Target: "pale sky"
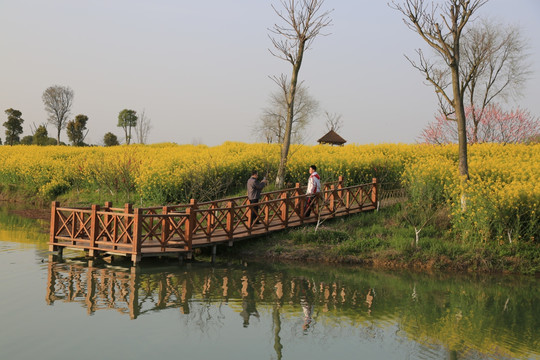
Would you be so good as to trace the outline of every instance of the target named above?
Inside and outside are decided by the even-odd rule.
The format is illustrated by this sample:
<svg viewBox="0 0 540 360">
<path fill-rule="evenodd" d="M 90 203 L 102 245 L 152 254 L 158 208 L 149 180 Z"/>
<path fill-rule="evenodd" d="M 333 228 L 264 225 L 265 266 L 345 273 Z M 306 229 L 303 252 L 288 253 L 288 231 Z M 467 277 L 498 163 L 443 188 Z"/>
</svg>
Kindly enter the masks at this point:
<svg viewBox="0 0 540 360">
<path fill-rule="evenodd" d="M 0 124 L 7 120 L 4 109 L 15 108 L 23 113 L 25 135 L 30 135 L 31 124 L 45 124 L 47 117 L 41 98 L 43 91 L 51 85 L 70 86 L 75 94 L 71 117 L 85 113 L 89 118 L 87 143 L 100 144 L 106 132 L 113 132 L 122 140 L 124 131 L 116 126 L 119 112 L 126 108 L 139 112 L 144 109 L 152 124 L 149 142 L 202 143 L 216 145 L 229 141 L 258 142 L 251 130 L 268 104 L 269 94 L 277 89 L 269 76 L 292 72 L 290 64 L 272 56 L 268 50 L 271 46 L 268 29 L 278 20 L 270 4 L 280 5 L 278 0 L 206 0 L 196 1 L 174 0 L 0 0 Z M 326 0 L 326 9 L 332 9 L 333 26 L 329 28 L 330 35 L 317 38 L 305 56 L 300 75 L 311 96 L 319 101 L 321 109 L 342 115 L 344 125 L 341 135 L 350 143 L 414 143 L 422 129 L 432 120 L 437 110 L 437 100 L 432 88 L 424 85 L 422 76 L 405 59 L 404 54 L 414 57 L 416 48 L 425 48 L 424 42 L 403 24 L 401 14 L 387 6 L 387 0 Z M 523 89 L 523 97 L 505 107 L 521 107 L 540 117 L 540 0 L 491 0 L 477 13 L 508 24 L 519 25 L 530 46 L 529 50 L 533 73 Z M 323 112 L 312 121 L 306 134 L 307 144 L 312 144 L 325 133 Z M 49 135 L 55 137 L 54 127 L 48 124 Z M 0 137 L 5 141 L 4 130 L 1 126 Z M 61 139 L 69 142 L 64 130 Z"/>
</svg>

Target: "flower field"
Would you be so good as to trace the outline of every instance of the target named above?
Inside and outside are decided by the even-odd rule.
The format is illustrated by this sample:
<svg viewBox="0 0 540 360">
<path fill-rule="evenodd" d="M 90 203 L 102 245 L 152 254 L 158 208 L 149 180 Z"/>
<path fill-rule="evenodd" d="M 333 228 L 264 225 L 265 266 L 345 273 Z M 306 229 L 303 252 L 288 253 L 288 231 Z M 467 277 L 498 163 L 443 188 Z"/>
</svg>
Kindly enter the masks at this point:
<svg viewBox="0 0 540 360">
<path fill-rule="evenodd" d="M 540 210 L 540 145 L 515 145 L 481 144 L 469 146 L 469 169 L 471 178 L 467 185 L 467 211 L 462 213 L 460 199 L 461 190 L 457 169 L 458 150 L 456 145 L 433 146 L 426 145 L 383 144 L 379 145 L 348 145 L 343 147 L 315 146 L 292 146 L 286 182 L 306 184 L 310 164 L 317 165 L 323 181 L 332 181 L 342 174 L 348 184 L 367 183 L 375 176 L 382 182 L 400 182 L 419 185 L 435 189 L 437 201 L 443 202 L 451 211 L 453 230 L 465 237 L 485 241 L 538 241 L 540 230 L 538 214 Z M 146 205 L 184 202 L 190 198 L 205 200 L 222 197 L 242 190 L 253 168 L 272 179 L 276 176 L 280 150 L 279 145 L 233 143 L 228 142 L 218 146 L 161 144 L 82 148 L 49 146 L 0 146 L 0 183 L 4 192 L 10 189 L 21 190 L 48 200 L 53 199 L 66 193 L 77 193 L 82 198 L 108 200 L 114 197 Z"/>
</svg>

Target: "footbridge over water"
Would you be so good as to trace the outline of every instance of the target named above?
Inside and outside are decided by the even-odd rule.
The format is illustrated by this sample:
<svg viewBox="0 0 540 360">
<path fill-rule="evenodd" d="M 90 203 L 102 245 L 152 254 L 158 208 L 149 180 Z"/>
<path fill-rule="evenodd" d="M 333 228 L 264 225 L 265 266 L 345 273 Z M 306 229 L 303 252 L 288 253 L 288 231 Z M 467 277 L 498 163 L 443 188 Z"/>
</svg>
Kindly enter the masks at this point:
<svg viewBox="0 0 540 360">
<path fill-rule="evenodd" d="M 309 202 L 304 188 L 298 184 L 292 188 L 263 193 L 258 204 L 251 204 L 245 196 L 206 202 L 198 202 L 193 199 L 187 204 L 171 205 L 159 207 L 133 208 L 129 203 L 122 208 L 116 208 L 108 201 L 105 206 L 93 205 L 88 208 L 61 207 L 58 202 L 52 202 L 49 251 L 57 251 L 61 254 L 64 248 L 72 248 L 86 251 L 90 257 L 105 253 L 117 255 L 130 256 L 134 264 L 138 263 L 142 257 L 172 255 L 181 258 L 190 257 L 194 248 L 212 246 L 214 256 L 217 244 L 227 244 L 231 247 L 235 241 L 244 240 L 292 227 L 316 222 L 323 219 L 352 214 L 377 209 L 379 202 L 379 185 L 375 177 L 371 183 L 349 186 L 343 186 L 343 176 L 336 182 L 326 183 L 316 200 Z M 306 207 L 311 209 L 311 215 L 306 217 Z M 252 211 L 258 205 L 258 213 Z"/>
</svg>

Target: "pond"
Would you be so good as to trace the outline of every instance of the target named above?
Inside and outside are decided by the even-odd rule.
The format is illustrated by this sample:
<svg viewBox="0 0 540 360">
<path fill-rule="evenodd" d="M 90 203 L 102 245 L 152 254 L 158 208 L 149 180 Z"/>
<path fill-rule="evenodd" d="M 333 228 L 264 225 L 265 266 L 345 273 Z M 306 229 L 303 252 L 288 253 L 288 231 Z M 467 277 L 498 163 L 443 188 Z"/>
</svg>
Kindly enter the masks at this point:
<svg viewBox="0 0 540 360">
<path fill-rule="evenodd" d="M 289 265 L 251 262 L 247 260 L 216 266 L 204 262 L 179 265 L 146 259 L 136 268 L 123 261 L 90 261 L 77 252 L 66 251 L 62 261 L 50 257 L 47 248 L 48 234 L 42 231 L 44 224 L 10 215 L 4 206 L 0 211 L 0 359 L 148 359 L 152 357 L 194 359 L 453 359 L 540 359 L 540 279 L 523 276 L 477 276 L 454 274 L 422 274 L 399 271 L 378 271 L 353 267 L 312 264 Z"/>
</svg>

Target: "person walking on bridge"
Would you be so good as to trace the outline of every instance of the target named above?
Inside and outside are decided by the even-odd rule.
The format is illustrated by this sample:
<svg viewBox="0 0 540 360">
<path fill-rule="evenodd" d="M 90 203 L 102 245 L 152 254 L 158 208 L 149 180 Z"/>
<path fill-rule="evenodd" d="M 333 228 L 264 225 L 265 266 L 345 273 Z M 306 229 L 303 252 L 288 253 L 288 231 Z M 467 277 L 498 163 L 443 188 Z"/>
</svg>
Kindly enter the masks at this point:
<svg viewBox="0 0 540 360">
<path fill-rule="evenodd" d="M 311 165 L 309 169 L 310 176 L 309 176 L 307 189 L 306 194 L 307 194 L 305 211 L 304 213 L 304 217 L 309 217 L 311 213 L 311 210 L 314 205 L 313 201 L 318 195 L 321 190 L 321 186 L 320 177 L 316 170 L 317 170 L 316 165 Z"/>
<path fill-rule="evenodd" d="M 247 189 L 248 199 L 251 204 L 257 204 L 260 199 L 262 189 L 268 184 L 265 176 L 262 181 L 258 182 L 258 171 L 253 169 L 251 177 L 247 180 Z M 258 215 L 259 205 L 254 205 L 251 209 L 251 218 L 250 227 L 254 222 L 259 223 Z"/>
</svg>

